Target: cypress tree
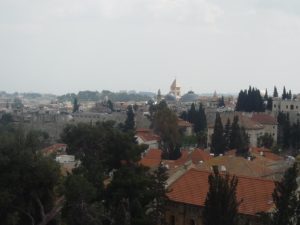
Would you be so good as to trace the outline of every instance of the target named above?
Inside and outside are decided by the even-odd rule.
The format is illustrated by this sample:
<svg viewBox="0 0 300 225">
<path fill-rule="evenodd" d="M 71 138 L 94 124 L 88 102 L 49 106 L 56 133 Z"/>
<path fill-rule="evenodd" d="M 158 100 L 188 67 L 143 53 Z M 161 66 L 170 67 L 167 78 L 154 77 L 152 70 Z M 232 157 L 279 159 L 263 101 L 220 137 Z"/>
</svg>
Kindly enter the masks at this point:
<svg viewBox="0 0 300 225">
<path fill-rule="evenodd" d="M 236 107 L 236 111 L 255 112 L 263 112 L 265 109 L 263 99 L 261 95 L 259 90 L 254 88 L 250 86 L 248 90 L 240 91 L 237 102 Z"/>
<path fill-rule="evenodd" d="M 127 131 L 133 131 L 135 128 L 135 116 L 133 111 L 133 107 L 131 105 L 127 107 L 127 117 L 125 121 L 124 130 Z"/>
<path fill-rule="evenodd" d="M 168 190 L 165 188 L 167 184 L 168 175 L 167 173 L 167 169 L 161 162 L 159 166 L 153 173 L 153 179 L 154 181 L 151 188 L 151 191 L 154 196 L 154 200 L 151 205 L 151 210 L 150 215 L 151 221 L 151 225 L 164 225 L 165 223 L 165 208 L 168 198 L 166 194 L 167 194 Z"/>
<path fill-rule="evenodd" d="M 212 153 L 217 154 L 215 155 L 224 154 L 225 148 L 225 141 L 223 133 L 223 127 L 220 115 L 221 114 L 217 113 L 214 127 L 214 132 L 212 135 L 211 149 Z"/>
<path fill-rule="evenodd" d="M 195 123 L 197 119 L 197 114 L 196 110 L 195 105 L 196 104 L 192 103 L 191 107 L 188 113 L 188 121 L 193 124 L 195 124 Z"/>
<path fill-rule="evenodd" d="M 278 97 L 279 95 L 278 94 L 277 87 L 275 85 L 274 88 L 273 97 Z"/>
<path fill-rule="evenodd" d="M 239 117 L 237 116 L 235 116 L 231 127 L 230 142 L 229 146 L 231 150 L 232 149 L 236 149 L 237 154 L 240 155 L 246 156 L 248 151 L 249 145 L 249 138 L 244 128 L 245 127 L 240 127 L 238 121 L 239 121 Z"/>
<path fill-rule="evenodd" d="M 283 100 L 287 99 L 288 96 L 287 95 L 286 89 L 284 85 L 282 97 Z"/>
<path fill-rule="evenodd" d="M 241 203 L 237 201 L 236 194 L 236 189 L 238 184 L 238 180 L 236 176 L 230 177 L 228 174 L 224 175 L 220 174 L 217 169 L 214 169 L 214 173 L 210 175 L 208 179 L 209 183 L 209 190 L 207 194 L 203 211 L 203 225 L 238 225 L 238 206 Z"/>
<path fill-rule="evenodd" d="M 265 90 L 264 101 L 267 101 L 269 97 L 268 98 L 268 93 L 267 89 Z"/>
<path fill-rule="evenodd" d="M 239 146 L 237 146 L 237 152 L 235 152 L 239 155 L 246 157 L 248 156 L 249 146 L 249 137 L 244 127 L 242 127 L 240 128 L 239 137 Z"/>
<path fill-rule="evenodd" d="M 80 111 L 79 110 L 79 106 L 81 105 L 79 105 L 77 97 L 74 98 L 73 107 L 73 113 Z"/>
<path fill-rule="evenodd" d="M 231 132 L 229 140 L 229 148 L 232 149 L 236 149 L 240 144 L 240 127 L 238 123 L 239 119 L 238 116 L 235 116 L 231 127 Z"/>
<path fill-rule="evenodd" d="M 266 109 L 270 111 L 272 111 L 273 103 L 273 101 L 271 97 L 269 97 L 267 101 L 267 104 Z"/>
<path fill-rule="evenodd" d="M 225 105 L 224 96 L 222 96 L 218 101 L 218 107 L 225 107 Z"/>
<path fill-rule="evenodd" d="M 230 147 L 229 148 L 230 144 L 231 128 L 231 122 L 229 118 L 228 117 L 225 127 L 224 132 L 224 136 L 226 148 L 228 150 Z"/>
<path fill-rule="evenodd" d="M 290 89 L 287 97 L 290 101 L 292 98 L 292 93 Z"/>
<path fill-rule="evenodd" d="M 205 111 L 203 107 L 202 103 L 200 103 L 198 113 L 199 127 L 199 131 L 201 132 L 205 132 L 207 129 L 207 121 Z"/>
<path fill-rule="evenodd" d="M 299 216 L 299 212 L 296 207 L 299 207 L 299 202 L 297 194 L 297 189 L 298 187 L 296 179 L 298 175 L 298 171 L 296 163 L 285 172 L 283 180 L 279 182 L 275 182 L 275 189 L 273 193 L 273 200 L 275 204 L 276 208 L 274 213 L 272 217 L 272 225 L 290 225 L 299 224 L 300 221 L 296 222 Z"/>
</svg>

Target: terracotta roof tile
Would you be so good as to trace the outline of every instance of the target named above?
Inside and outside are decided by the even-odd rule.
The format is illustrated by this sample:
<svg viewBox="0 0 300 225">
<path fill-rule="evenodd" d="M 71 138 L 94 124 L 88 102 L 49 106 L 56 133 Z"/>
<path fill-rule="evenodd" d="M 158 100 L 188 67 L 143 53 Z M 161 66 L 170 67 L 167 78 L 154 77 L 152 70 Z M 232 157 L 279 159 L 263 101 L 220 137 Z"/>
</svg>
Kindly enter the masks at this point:
<svg viewBox="0 0 300 225">
<path fill-rule="evenodd" d="M 58 143 L 56 144 L 55 144 L 41 150 L 42 154 L 47 155 L 53 154 L 54 153 L 58 153 L 56 152 L 63 150 L 61 149 L 66 149 L 67 145 L 66 144 Z"/>
<path fill-rule="evenodd" d="M 272 153 L 273 152 L 269 149 L 263 148 L 252 148 L 251 147 L 250 152 L 253 154 L 257 157 L 263 158 L 274 161 L 278 161 L 283 160 L 283 157 L 280 156 L 276 154 Z M 261 155 L 261 151 L 262 153 L 264 155 Z"/>
<path fill-rule="evenodd" d="M 179 127 L 193 127 L 193 124 L 189 122 L 182 119 L 178 118 L 177 123 Z"/>
<path fill-rule="evenodd" d="M 276 125 L 278 124 L 277 120 L 274 116 L 266 114 L 258 113 L 260 114 L 253 114 L 251 118 L 254 121 L 264 125 Z"/>
<path fill-rule="evenodd" d="M 160 164 L 161 160 L 157 159 L 154 159 L 142 158 L 139 163 L 144 166 L 152 168 L 158 167 Z"/>
<path fill-rule="evenodd" d="M 204 150 L 199 149 L 195 149 L 191 154 L 190 157 L 192 161 L 194 164 L 198 164 L 201 161 L 207 161 L 211 159 L 212 158 L 213 158 L 209 153 L 204 151 Z"/>
<path fill-rule="evenodd" d="M 144 158 L 153 159 L 157 159 L 161 160 L 162 150 L 158 149 L 151 149 L 149 150 L 148 150 L 144 157 Z"/>
<path fill-rule="evenodd" d="M 243 200 L 239 208 L 239 213 L 244 214 L 251 215 L 255 215 L 259 212 L 266 212 L 270 210 L 273 206 L 272 197 L 272 193 L 275 186 L 273 181 L 263 179 L 246 177 L 244 176 L 238 176 L 237 197 L 238 200 Z M 203 207 L 205 201 L 209 186 L 208 181 L 209 172 L 194 169 L 190 169 L 170 186 L 171 191 L 167 194 L 170 200 L 175 202 L 194 205 L 198 206 Z"/>
<path fill-rule="evenodd" d="M 230 119 L 231 123 L 233 122 L 234 116 L 238 116 L 239 118 L 239 125 L 244 127 L 247 130 L 259 130 L 264 128 L 264 126 L 258 122 L 257 122 L 253 120 L 248 116 L 244 115 L 245 114 L 238 112 L 234 112 L 236 113 L 225 113 L 220 114 L 223 126 L 224 125 L 226 124 L 228 119 Z M 214 127 L 215 119 L 215 117 L 213 120 L 209 122 L 208 126 L 209 128 L 213 128 Z"/>
<path fill-rule="evenodd" d="M 136 132 L 136 136 L 141 138 L 142 140 L 146 142 L 149 141 L 160 141 L 160 139 L 159 135 L 154 134 L 152 130 L 148 129 L 138 129 Z"/>
<path fill-rule="evenodd" d="M 147 152 L 144 156 L 140 161 L 140 165 L 141 164 L 148 167 L 152 168 L 154 167 L 158 167 L 160 163 L 162 160 L 161 156 L 162 152 L 160 149 L 151 149 L 147 151 Z"/>
<path fill-rule="evenodd" d="M 236 175 L 241 175 L 253 177 L 264 177 L 272 173 L 272 170 L 262 164 L 259 163 L 255 161 L 250 161 L 242 157 L 231 156 L 225 155 L 227 156 L 221 156 L 215 157 L 203 163 L 198 165 L 197 168 L 204 170 L 211 171 L 213 166 L 219 166 L 220 170 L 224 169 L 231 174 Z"/>
</svg>

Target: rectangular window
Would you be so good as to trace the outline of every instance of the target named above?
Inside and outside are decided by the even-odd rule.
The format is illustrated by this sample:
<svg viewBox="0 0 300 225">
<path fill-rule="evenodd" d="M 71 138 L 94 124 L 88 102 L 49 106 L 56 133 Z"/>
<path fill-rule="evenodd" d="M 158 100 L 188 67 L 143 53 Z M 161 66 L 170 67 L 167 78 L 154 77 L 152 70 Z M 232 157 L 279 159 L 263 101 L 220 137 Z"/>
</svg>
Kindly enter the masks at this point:
<svg viewBox="0 0 300 225">
<path fill-rule="evenodd" d="M 169 224 L 174 225 L 175 225 L 175 216 L 172 215 L 170 219 L 170 221 L 171 223 Z"/>
</svg>

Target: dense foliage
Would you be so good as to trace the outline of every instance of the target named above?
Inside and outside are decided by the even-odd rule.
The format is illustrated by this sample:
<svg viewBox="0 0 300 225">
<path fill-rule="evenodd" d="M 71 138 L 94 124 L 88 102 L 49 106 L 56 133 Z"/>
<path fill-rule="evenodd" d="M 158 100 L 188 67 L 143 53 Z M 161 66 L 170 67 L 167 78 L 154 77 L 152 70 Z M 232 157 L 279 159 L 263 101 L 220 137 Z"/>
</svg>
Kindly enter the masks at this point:
<svg viewBox="0 0 300 225">
<path fill-rule="evenodd" d="M 158 105 L 152 105 L 150 109 L 151 114 L 150 118 L 152 122 L 152 127 L 157 134 L 161 137 L 161 147 L 163 151 L 163 159 L 175 159 L 179 158 L 181 154 L 180 152 L 181 136 L 179 132 L 178 121 L 177 115 L 170 109 L 168 107 L 165 101 L 161 101 Z"/>
<path fill-rule="evenodd" d="M 277 117 L 278 123 L 278 145 L 285 149 L 291 148 L 295 149 L 299 149 L 300 147 L 300 124 L 299 120 L 297 123 L 292 124 L 290 123 L 289 114 L 287 114 L 280 112 Z"/>
<path fill-rule="evenodd" d="M 261 217 L 260 219 L 264 224 L 269 225 L 280 225 L 284 224 L 289 225 L 300 225 L 300 193 L 298 189 L 297 178 L 299 174 L 299 169 L 296 161 L 291 167 L 287 169 L 282 180 L 275 182 L 275 188 L 272 197 L 275 206 L 271 213 L 261 213 Z"/>
<path fill-rule="evenodd" d="M 194 125 L 194 129 L 195 135 L 190 137 L 184 137 L 183 140 L 183 144 L 187 145 L 189 144 L 193 144 L 203 148 L 206 147 L 207 143 L 207 121 L 205 112 L 204 108 L 202 104 L 200 104 L 198 110 L 196 110 L 196 107 L 194 103 L 193 103 L 188 111 L 183 111 L 180 116 L 180 118 L 193 124 Z"/>
<path fill-rule="evenodd" d="M 203 211 L 203 225 L 238 225 L 238 207 L 240 203 L 237 200 L 236 195 L 236 191 L 238 180 L 235 176 L 231 177 L 227 174 L 223 175 L 219 173 L 217 169 L 214 169 L 214 173 L 209 176 L 209 190 L 207 194 Z"/>
<path fill-rule="evenodd" d="M 148 168 L 139 165 L 141 153 L 145 150 L 146 146 L 140 146 L 136 144 L 133 132 L 124 132 L 117 127 L 114 123 L 109 121 L 93 125 L 85 124 L 71 125 L 66 128 L 62 135 L 62 140 L 68 144 L 68 153 L 74 154 L 81 162 L 80 166 L 73 171 L 73 174 L 68 176 L 66 184 L 66 203 L 63 212 L 63 218 L 66 223 L 71 225 L 75 224 L 89 224 L 93 225 L 104 224 L 117 225 L 121 224 L 140 225 L 154 225 L 153 212 L 160 212 L 164 206 L 165 192 L 164 186 L 166 178 L 165 171 L 161 169 L 151 174 Z M 69 215 L 80 215 L 75 218 Z M 156 202 L 157 209 L 154 207 Z"/>
<path fill-rule="evenodd" d="M 55 219 L 62 206 L 64 198 L 57 192 L 57 188 L 60 184 L 60 169 L 58 164 L 52 159 L 41 155 L 39 151 L 42 145 L 43 137 L 40 132 L 30 132 L 26 135 L 20 130 L 9 129 L 7 132 L 2 128 L 0 135 L 0 218 L 1 224 L 12 225 L 35 225 L 56 224 Z"/>
<path fill-rule="evenodd" d="M 253 112 L 264 112 L 265 110 L 263 99 L 259 90 L 250 86 L 248 90 L 241 90 L 239 94 L 236 106 L 236 111 Z"/>
<path fill-rule="evenodd" d="M 215 155 L 224 154 L 224 153 L 226 149 L 225 142 L 223 125 L 221 119 L 219 112 L 218 114 L 217 112 L 215 121 L 214 130 L 212 135 L 211 148 L 211 152 L 215 154 Z"/>
</svg>

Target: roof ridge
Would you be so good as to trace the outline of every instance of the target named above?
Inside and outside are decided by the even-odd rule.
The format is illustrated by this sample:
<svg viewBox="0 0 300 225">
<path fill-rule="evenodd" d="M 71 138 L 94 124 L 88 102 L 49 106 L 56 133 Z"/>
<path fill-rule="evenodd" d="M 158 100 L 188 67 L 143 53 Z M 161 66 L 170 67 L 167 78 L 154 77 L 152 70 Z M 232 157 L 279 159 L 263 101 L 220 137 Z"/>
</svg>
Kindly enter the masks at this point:
<svg viewBox="0 0 300 225">
<path fill-rule="evenodd" d="M 270 182 L 274 183 L 274 181 L 270 179 L 261 178 L 259 177 L 255 177 L 242 175 L 238 175 L 227 173 L 231 176 L 236 176 L 238 178 L 242 178 L 252 180 L 257 180 Z M 192 170 L 196 170 L 194 171 L 199 172 L 205 173 L 212 174 L 212 172 L 207 171 L 196 168 L 192 168 L 186 171 L 188 172 Z"/>
</svg>

